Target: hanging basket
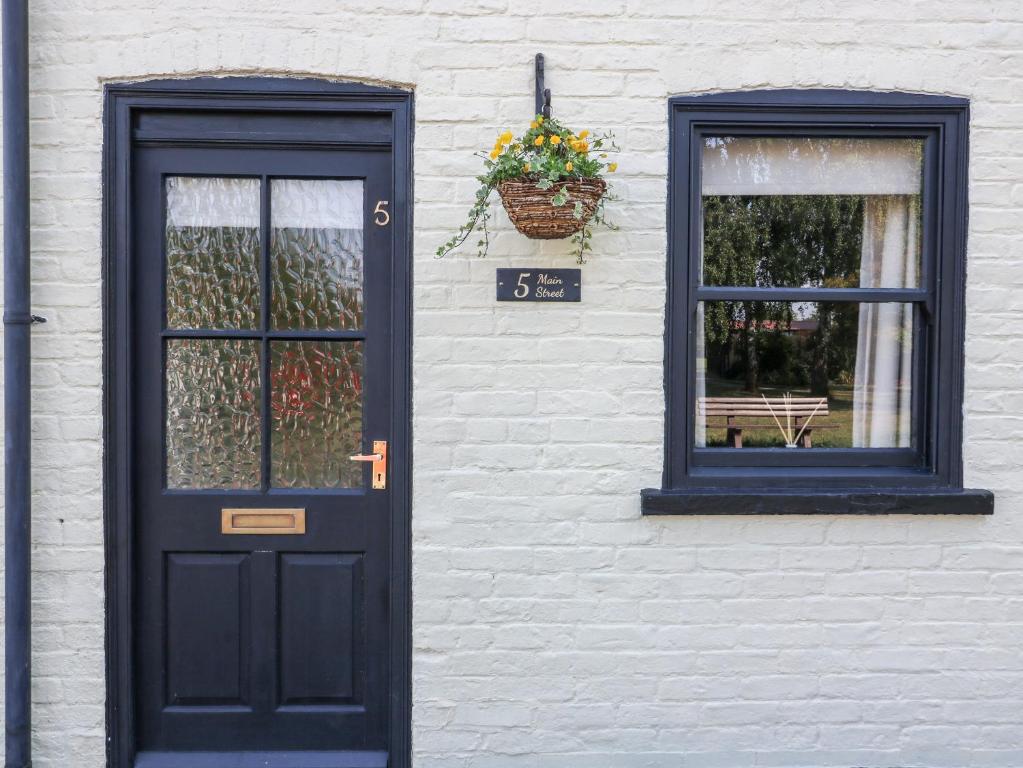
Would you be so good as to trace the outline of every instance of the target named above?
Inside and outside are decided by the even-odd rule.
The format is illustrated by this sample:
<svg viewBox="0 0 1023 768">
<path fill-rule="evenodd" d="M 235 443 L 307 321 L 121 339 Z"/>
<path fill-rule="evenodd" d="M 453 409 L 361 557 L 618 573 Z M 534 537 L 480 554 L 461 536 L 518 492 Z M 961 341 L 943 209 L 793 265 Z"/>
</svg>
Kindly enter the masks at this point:
<svg viewBox="0 0 1023 768">
<path fill-rule="evenodd" d="M 602 179 L 584 178 L 554 184 L 550 189 L 538 189 L 536 181 L 531 179 L 518 179 L 502 181 L 497 186 L 503 204 L 511 221 L 519 232 L 531 239 L 560 239 L 568 237 L 580 231 L 594 214 L 607 186 Z M 568 202 L 561 206 L 552 205 L 551 199 L 562 187 L 568 195 Z M 582 203 L 582 217 L 577 219 L 574 215 L 575 205 L 577 201 Z"/>
</svg>

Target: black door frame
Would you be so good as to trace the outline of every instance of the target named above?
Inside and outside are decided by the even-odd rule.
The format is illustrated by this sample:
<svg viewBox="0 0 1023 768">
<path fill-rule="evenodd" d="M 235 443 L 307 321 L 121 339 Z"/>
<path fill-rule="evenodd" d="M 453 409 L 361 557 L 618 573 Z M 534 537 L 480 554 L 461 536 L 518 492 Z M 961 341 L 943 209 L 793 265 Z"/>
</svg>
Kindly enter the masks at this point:
<svg viewBox="0 0 1023 768">
<path fill-rule="evenodd" d="M 104 92 L 103 221 L 104 508 L 107 768 L 132 768 L 135 756 L 132 639 L 132 495 L 130 461 L 131 296 L 128 290 L 131 246 L 132 148 L 140 143 L 211 146 L 233 144 L 356 149 L 390 145 L 394 160 L 392 215 L 392 231 L 393 277 L 392 294 L 394 411 L 392 416 L 389 479 L 391 486 L 391 648 L 390 765 L 394 768 L 410 766 L 411 724 L 411 535 L 411 291 L 413 95 L 406 90 L 305 78 L 205 77 L 185 80 L 160 80 L 107 85 Z M 390 119 L 390 138 L 352 134 L 306 142 L 289 134 L 283 124 L 296 114 L 330 116 L 346 113 Z M 209 117 L 205 130 L 191 135 L 176 133 L 170 123 L 153 122 L 148 128 L 139 122 L 139 114 L 165 115 L 186 112 L 200 124 Z M 242 113 L 265 118 L 259 138 L 232 131 L 232 116 Z"/>
</svg>

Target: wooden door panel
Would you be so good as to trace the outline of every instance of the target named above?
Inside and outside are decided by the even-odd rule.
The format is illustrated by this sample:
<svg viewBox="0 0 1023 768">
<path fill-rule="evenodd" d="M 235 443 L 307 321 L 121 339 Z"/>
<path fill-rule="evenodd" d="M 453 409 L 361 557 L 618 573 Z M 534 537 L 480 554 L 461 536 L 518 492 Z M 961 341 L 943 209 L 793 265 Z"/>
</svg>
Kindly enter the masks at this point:
<svg viewBox="0 0 1023 768">
<path fill-rule="evenodd" d="M 362 586 L 362 554 L 313 554 L 289 553 L 280 555 L 280 655 L 279 662 L 281 705 L 360 705 L 365 672 L 363 647 L 365 634 Z"/>
<path fill-rule="evenodd" d="M 250 691 L 249 654 L 251 642 L 249 555 L 235 553 L 215 554 L 167 553 L 165 570 L 167 674 L 166 679 L 166 701 L 168 706 L 231 706 L 248 707 Z"/>
</svg>

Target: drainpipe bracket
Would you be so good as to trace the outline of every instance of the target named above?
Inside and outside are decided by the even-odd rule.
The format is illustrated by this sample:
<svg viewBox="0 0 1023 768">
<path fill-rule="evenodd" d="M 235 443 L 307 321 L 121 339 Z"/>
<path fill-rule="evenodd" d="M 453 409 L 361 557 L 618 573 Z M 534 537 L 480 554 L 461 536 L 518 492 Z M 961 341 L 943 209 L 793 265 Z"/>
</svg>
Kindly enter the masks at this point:
<svg viewBox="0 0 1023 768">
<path fill-rule="evenodd" d="M 42 316 L 32 314 L 10 313 L 3 313 L 3 325 L 26 325 L 47 323 L 47 319 Z"/>
</svg>

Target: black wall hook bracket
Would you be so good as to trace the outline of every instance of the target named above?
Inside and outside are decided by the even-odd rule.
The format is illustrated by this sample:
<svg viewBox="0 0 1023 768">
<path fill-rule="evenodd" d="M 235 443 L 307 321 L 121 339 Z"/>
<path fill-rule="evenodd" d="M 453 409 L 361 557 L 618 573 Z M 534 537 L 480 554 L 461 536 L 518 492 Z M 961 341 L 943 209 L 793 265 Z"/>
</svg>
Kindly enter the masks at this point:
<svg viewBox="0 0 1023 768">
<path fill-rule="evenodd" d="M 4 325 L 30 325 L 48 322 L 46 318 L 35 314 L 15 313 L 4 312 L 2 320 Z"/>
<path fill-rule="evenodd" d="M 551 93 L 550 89 L 545 88 L 545 79 L 544 56 L 542 53 L 537 53 L 535 57 L 535 106 L 534 115 L 541 115 L 549 119 L 551 115 Z"/>
</svg>

